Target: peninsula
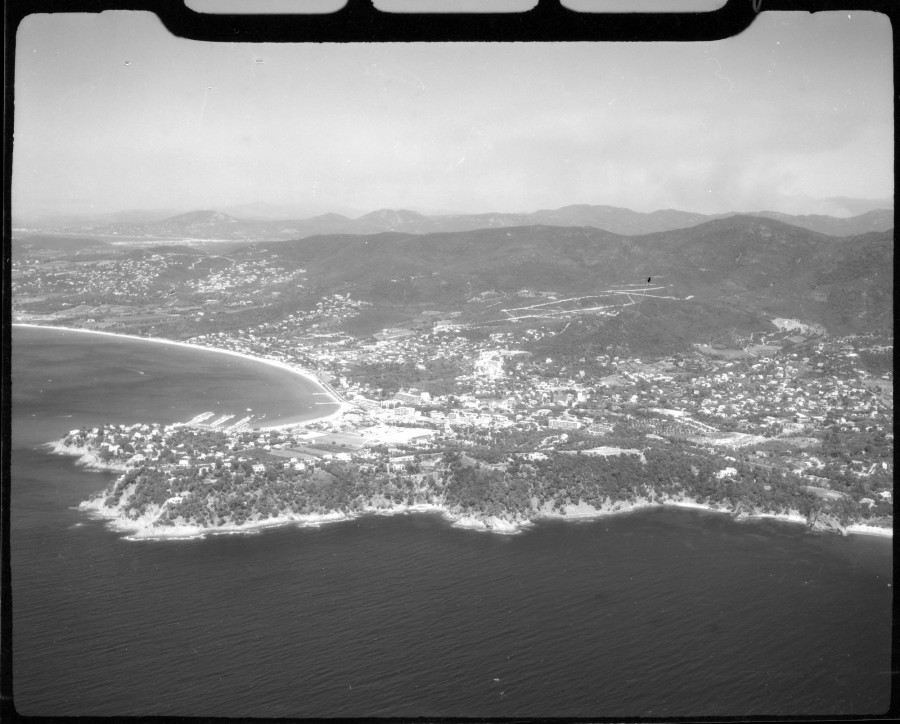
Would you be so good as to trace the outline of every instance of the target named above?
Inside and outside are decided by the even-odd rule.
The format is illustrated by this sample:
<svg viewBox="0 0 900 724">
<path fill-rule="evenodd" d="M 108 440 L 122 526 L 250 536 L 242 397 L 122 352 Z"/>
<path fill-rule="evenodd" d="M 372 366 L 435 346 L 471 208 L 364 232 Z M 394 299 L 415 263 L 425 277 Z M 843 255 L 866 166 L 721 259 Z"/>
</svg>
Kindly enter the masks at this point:
<svg viewBox="0 0 900 724">
<path fill-rule="evenodd" d="M 19 322 L 116 333 L 242 355 L 313 377 L 322 387 L 322 419 L 223 419 L 205 411 L 179 425 L 155 427 L 147 421 L 111 421 L 68 433 L 55 447 L 97 464 L 119 466 L 122 478 L 85 506 L 137 535 L 190 534 L 346 517 L 370 511 L 434 509 L 467 526 L 511 531 L 543 517 L 596 515 L 677 501 L 741 516 L 775 515 L 831 530 L 891 530 L 893 518 L 893 235 L 891 214 L 854 220 L 844 237 L 761 216 L 737 215 L 630 236 L 589 226 L 505 226 L 464 231 L 341 233 L 279 241 L 262 238 L 159 244 L 139 235 L 21 235 L 14 240 L 13 318 Z M 199 211 L 189 217 L 217 223 L 218 215 Z"/>
<path fill-rule="evenodd" d="M 454 444 L 426 429 L 405 428 L 407 445 L 368 444 L 352 453 L 335 451 L 334 433 L 323 432 L 336 421 L 332 420 L 231 434 L 204 427 L 203 423 L 110 425 L 71 431 L 53 446 L 56 452 L 78 456 L 80 463 L 121 473 L 112 486 L 80 505 L 82 509 L 109 520 L 111 526 L 136 538 L 180 538 L 290 524 L 315 525 L 367 513 L 439 512 L 459 526 L 508 533 L 546 517 L 581 518 L 626 512 L 654 505 L 678 505 L 727 513 L 738 519 L 765 517 L 806 524 L 817 531 L 891 534 L 891 529 L 845 506 L 827 504 L 786 475 L 743 465 L 717 472 L 715 458 L 657 444 L 639 450 L 611 446 L 564 449 L 577 441 L 565 433 L 544 441 L 505 439 L 506 454 L 498 456 L 493 449 Z M 383 428 L 371 433 L 392 435 Z"/>
</svg>

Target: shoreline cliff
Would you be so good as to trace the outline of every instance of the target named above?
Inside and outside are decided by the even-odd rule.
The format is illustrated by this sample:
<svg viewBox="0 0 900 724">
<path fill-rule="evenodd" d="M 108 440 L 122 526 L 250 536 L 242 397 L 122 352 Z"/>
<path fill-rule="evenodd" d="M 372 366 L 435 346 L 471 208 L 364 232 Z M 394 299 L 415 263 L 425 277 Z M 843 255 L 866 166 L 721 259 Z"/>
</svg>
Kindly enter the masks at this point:
<svg viewBox="0 0 900 724">
<path fill-rule="evenodd" d="M 688 497 L 659 497 L 653 500 L 644 498 L 633 501 L 608 501 L 599 507 L 583 503 L 564 505 L 561 510 L 546 503 L 532 510 L 530 515 L 506 511 L 489 514 L 463 510 L 456 506 L 447 506 L 443 502 L 419 503 L 392 503 L 380 497 L 348 510 L 322 510 L 306 513 L 279 512 L 272 515 L 254 514 L 238 524 L 231 515 L 221 518 L 211 525 L 201 525 L 181 517 L 167 518 L 167 504 L 151 504 L 141 514 L 129 514 L 131 498 L 137 486 L 132 481 L 122 490 L 119 502 L 109 505 L 110 495 L 123 478 L 119 478 L 113 486 L 79 505 L 80 509 L 97 518 L 105 520 L 111 529 L 128 534 L 127 540 L 190 539 L 222 534 L 253 534 L 269 528 L 288 526 L 317 527 L 327 523 L 347 521 L 366 515 L 392 515 L 422 513 L 436 513 L 457 528 L 501 534 L 516 534 L 542 520 L 585 521 L 660 507 L 676 507 L 730 515 L 736 522 L 765 519 L 803 525 L 815 532 L 844 535 L 852 533 L 892 537 L 892 529 L 856 523 L 844 527 L 831 516 L 823 514 L 805 516 L 796 511 L 777 513 L 746 509 L 737 512 L 732 508 L 702 503 Z"/>
</svg>

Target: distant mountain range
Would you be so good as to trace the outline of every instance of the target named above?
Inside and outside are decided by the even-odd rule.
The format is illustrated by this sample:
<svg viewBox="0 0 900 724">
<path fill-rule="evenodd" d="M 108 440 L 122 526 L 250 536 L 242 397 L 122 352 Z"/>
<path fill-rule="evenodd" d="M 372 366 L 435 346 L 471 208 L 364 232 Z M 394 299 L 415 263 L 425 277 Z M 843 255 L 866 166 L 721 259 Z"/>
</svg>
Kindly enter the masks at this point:
<svg viewBox="0 0 900 724">
<path fill-rule="evenodd" d="M 326 234 L 371 234 L 394 231 L 416 234 L 471 231 L 482 229 L 534 226 L 591 227 L 621 235 L 634 236 L 699 226 L 712 220 L 740 216 L 735 213 L 709 215 L 673 210 L 662 210 L 649 213 L 637 212 L 625 208 L 597 205 L 572 205 L 552 210 L 542 210 L 529 213 L 499 213 L 444 215 L 424 215 L 414 211 L 383 209 L 354 218 L 332 213 L 301 219 L 276 220 L 255 218 L 241 218 L 213 210 L 200 210 L 156 220 L 148 220 L 138 212 L 126 212 L 114 221 L 79 226 L 66 224 L 54 225 L 53 231 L 83 235 L 94 234 L 103 237 L 177 239 L 212 239 L 252 241 L 303 238 Z M 774 219 L 790 225 L 833 236 L 850 236 L 893 228 L 893 209 L 877 209 L 847 218 L 820 215 L 796 216 L 767 211 L 757 212 L 754 216 Z"/>
</svg>

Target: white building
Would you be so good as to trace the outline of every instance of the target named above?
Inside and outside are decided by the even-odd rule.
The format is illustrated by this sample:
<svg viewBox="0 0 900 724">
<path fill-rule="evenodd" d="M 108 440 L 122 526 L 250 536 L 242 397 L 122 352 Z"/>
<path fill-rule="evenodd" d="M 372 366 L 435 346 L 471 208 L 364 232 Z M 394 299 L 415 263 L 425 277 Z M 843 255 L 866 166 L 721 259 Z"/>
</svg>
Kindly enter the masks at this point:
<svg viewBox="0 0 900 724">
<path fill-rule="evenodd" d="M 498 379 L 504 375 L 503 368 L 503 359 L 500 353 L 495 350 L 483 351 L 475 362 L 475 375 L 482 377 L 486 377 L 489 379 Z"/>
<path fill-rule="evenodd" d="M 583 424 L 577 419 L 565 417 L 560 417 L 556 418 L 548 418 L 549 427 L 555 429 L 579 429 Z"/>
</svg>

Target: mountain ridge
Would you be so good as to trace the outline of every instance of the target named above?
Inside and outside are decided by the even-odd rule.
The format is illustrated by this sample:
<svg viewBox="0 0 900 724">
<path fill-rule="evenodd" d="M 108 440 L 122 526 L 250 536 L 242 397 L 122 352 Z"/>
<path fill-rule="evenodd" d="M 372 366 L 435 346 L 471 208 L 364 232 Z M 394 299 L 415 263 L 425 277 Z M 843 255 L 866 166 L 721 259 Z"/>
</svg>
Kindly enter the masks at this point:
<svg viewBox="0 0 900 724">
<path fill-rule="evenodd" d="M 102 223 L 98 225 L 64 228 L 61 232 L 137 238 L 189 238 L 255 241 L 309 237 L 324 234 L 372 234 L 384 231 L 403 231 L 417 234 L 470 231 L 485 228 L 512 228 L 535 225 L 570 227 L 592 227 L 628 236 L 635 236 L 696 226 L 711 220 L 748 215 L 739 211 L 708 215 L 665 208 L 651 212 L 637 212 L 626 208 L 601 205 L 575 204 L 554 209 L 544 209 L 528 213 L 499 213 L 427 215 L 405 209 L 378 209 L 353 219 L 333 212 L 300 219 L 280 219 L 242 218 L 212 210 L 196 210 L 154 221 Z M 884 231 L 893 227 L 893 209 L 880 209 L 845 218 L 820 215 L 795 216 L 771 211 L 761 211 L 750 215 L 770 218 L 813 231 L 836 236 L 851 236 L 872 231 Z"/>
<path fill-rule="evenodd" d="M 303 267 L 323 292 L 350 291 L 377 304 L 454 304 L 491 290 L 510 296 L 523 289 L 549 290 L 565 296 L 593 295 L 613 289 L 644 295 L 643 288 L 659 288 L 644 311 L 659 310 L 673 299 L 680 310 L 690 308 L 713 325 L 717 315 L 744 326 L 752 318 L 799 317 L 841 333 L 892 326 L 893 278 L 893 231 L 883 231 L 848 237 L 829 236 L 762 217 L 745 215 L 712 220 L 694 227 L 639 236 L 626 236 L 589 227 L 533 226 L 424 234 L 385 232 L 374 235 L 332 235 L 254 244 L 243 250 L 275 255 L 286 267 Z"/>
</svg>

